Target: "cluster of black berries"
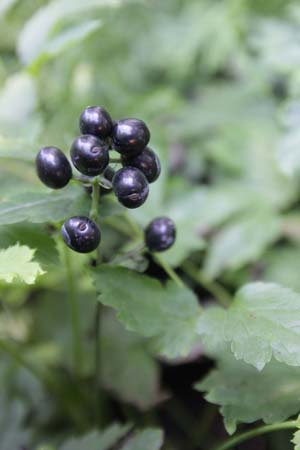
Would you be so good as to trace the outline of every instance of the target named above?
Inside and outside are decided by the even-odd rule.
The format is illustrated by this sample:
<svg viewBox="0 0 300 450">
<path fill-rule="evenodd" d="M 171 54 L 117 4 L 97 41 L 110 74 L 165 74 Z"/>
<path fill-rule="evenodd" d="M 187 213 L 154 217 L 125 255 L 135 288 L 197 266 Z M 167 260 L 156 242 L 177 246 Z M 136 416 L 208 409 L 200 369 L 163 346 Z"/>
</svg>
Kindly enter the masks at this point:
<svg viewBox="0 0 300 450">
<path fill-rule="evenodd" d="M 150 139 L 150 133 L 148 128 L 142 120 L 129 118 L 114 122 L 106 110 L 102 107 L 94 106 L 85 108 L 80 117 L 80 128 L 82 135 L 76 138 L 71 147 L 70 152 L 71 160 L 76 169 L 83 174 L 85 183 L 100 175 L 109 182 L 119 202 L 126 207 L 132 209 L 141 206 L 147 199 L 149 192 L 149 184 L 155 181 L 159 177 L 161 169 L 159 158 L 151 148 L 147 147 Z M 38 175 L 41 181 L 49 187 L 56 189 L 62 188 L 68 184 L 72 177 L 72 170 L 71 165 L 63 152 L 55 147 L 44 147 L 39 152 L 36 158 L 36 166 Z M 75 251 L 82 253 L 87 253 L 96 249 L 100 243 L 101 235 L 99 228 L 95 222 L 87 217 L 78 216 L 69 219 L 62 225 L 62 235 L 66 244 Z M 145 243 L 150 251 L 162 251 L 168 249 L 175 241 L 176 230 L 173 222 L 167 218 L 157 218 L 152 221 L 145 230 Z M 109 166 L 110 158 L 109 150 L 116 150 L 121 156 L 119 162 L 123 165 L 117 172 Z"/>
</svg>

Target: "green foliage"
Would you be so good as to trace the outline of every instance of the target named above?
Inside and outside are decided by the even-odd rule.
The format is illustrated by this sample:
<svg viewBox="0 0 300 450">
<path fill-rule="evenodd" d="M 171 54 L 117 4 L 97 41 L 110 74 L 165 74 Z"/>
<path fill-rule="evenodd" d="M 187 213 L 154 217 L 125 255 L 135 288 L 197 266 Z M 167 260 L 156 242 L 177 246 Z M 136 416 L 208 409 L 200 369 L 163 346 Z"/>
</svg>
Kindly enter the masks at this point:
<svg viewBox="0 0 300 450">
<path fill-rule="evenodd" d="M 298 395 L 299 387 L 299 377 L 300 369 L 297 367 L 293 367 L 274 361 L 270 362 L 262 371 L 258 371 L 249 365 L 236 360 L 230 355 L 227 357 L 220 356 L 218 368 L 210 373 L 206 378 L 195 386 L 197 390 L 207 392 L 206 399 L 210 402 L 215 403 L 221 406 L 221 412 L 224 417 L 226 429 L 230 434 L 234 433 L 239 422 L 246 423 L 251 423 L 262 419 L 265 423 L 269 424 L 283 421 L 297 413 L 299 410 L 299 399 Z"/>
<path fill-rule="evenodd" d="M 300 302 L 299 260 L 300 74 L 299 70 L 300 8 L 296 1 L 273 0 L 252 2 L 244 0 L 134 0 L 5 0 L 0 3 L 0 379 L 5 397 L 1 403 L 4 414 L 0 416 L 0 450 L 23 448 L 66 450 L 84 449 L 159 450 L 163 443 L 163 433 L 156 426 L 166 429 L 165 449 L 215 447 L 213 429 L 219 429 L 218 423 L 205 432 L 206 414 L 183 394 L 177 397 L 182 378 L 179 365 L 191 360 L 200 373 L 197 389 L 206 392 L 206 399 L 220 406 L 229 433 L 233 433 L 239 424 L 261 420 L 271 425 L 300 413 L 298 377 L 300 362 L 299 326 Z M 125 115 L 144 119 L 151 130 L 151 144 L 162 160 L 162 175 L 150 189 L 149 201 L 140 209 L 127 212 L 108 195 L 100 198 L 99 219 L 102 235 L 100 254 L 103 263 L 94 269 L 96 255 L 65 254 L 59 231 L 62 221 L 71 216 L 90 213 L 91 201 L 87 193 L 73 181 L 63 190 L 51 191 L 40 184 L 33 163 L 39 147 L 54 144 L 66 153 L 78 131 L 77 120 L 84 106 L 94 104 L 104 105 L 116 120 Z M 147 254 L 122 261 L 124 253 L 142 244 L 143 229 L 154 217 L 167 215 L 177 224 L 177 243 L 160 256 Z M 95 306 L 101 307 L 100 338 L 96 339 Z M 207 355 L 215 361 L 216 368 L 207 374 L 204 370 Z M 268 443 L 268 448 L 288 447 L 283 433 L 278 443 Z M 95 376 L 96 352 L 100 360 L 100 372 Z M 298 431 L 294 438 L 295 449 L 300 448 Z M 74 327 L 80 342 L 74 345 Z M 217 305 L 218 300 L 228 304 L 226 309 Z M 80 362 L 75 365 L 74 348 Z M 119 422 L 133 425 L 108 425 Z"/>
<path fill-rule="evenodd" d="M 21 246 L 18 244 L 15 245 L 0 251 L 0 280 L 3 280 L 9 283 L 16 279 L 24 282 L 28 284 L 33 284 L 38 276 L 45 273 L 41 268 L 37 262 L 32 261 L 35 251 L 26 246 Z"/>
<path fill-rule="evenodd" d="M 0 225 L 4 225 L 17 223 L 25 221 L 29 221 L 33 223 L 41 223 L 61 221 L 66 218 L 76 214 L 86 214 L 88 207 L 88 203 L 86 195 L 81 190 L 77 190 L 73 185 L 72 188 L 66 189 L 62 191 L 41 194 L 37 193 L 28 193 L 15 196 L 1 203 L 0 208 Z"/>
<path fill-rule="evenodd" d="M 124 268 L 107 266 L 103 265 L 93 272 L 93 277 L 100 302 L 116 309 L 118 318 L 125 326 L 129 330 L 149 338 L 153 338 L 153 346 L 159 352 L 170 357 L 185 355 L 191 350 L 196 338 L 195 330 L 201 311 L 193 294 L 189 289 L 179 287 L 171 280 L 164 288 L 159 282 L 155 280 Z"/>
<path fill-rule="evenodd" d="M 200 319 L 198 327 L 199 334 L 204 336 L 204 340 L 210 345 L 217 346 L 228 342 L 235 357 L 255 366 L 258 370 L 262 370 L 267 363 L 271 361 L 272 356 L 279 361 L 294 366 L 300 366 L 299 351 L 299 330 L 297 326 L 297 316 L 300 305 L 300 296 L 291 290 L 272 283 L 253 283 L 242 288 L 237 294 L 230 308 L 226 311 L 220 308 L 212 308 L 207 310 Z"/>
<path fill-rule="evenodd" d="M 91 450 L 108 450 L 113 446 L 129 431 L 130 427 L 125 425 L 114 424 L 109 427 L 101 432 L 94 431 L 83 437 L 71 439 L 60 447 L 60 450 L 80 450 L 84 448 L 88 448 Z"/>
</svg>

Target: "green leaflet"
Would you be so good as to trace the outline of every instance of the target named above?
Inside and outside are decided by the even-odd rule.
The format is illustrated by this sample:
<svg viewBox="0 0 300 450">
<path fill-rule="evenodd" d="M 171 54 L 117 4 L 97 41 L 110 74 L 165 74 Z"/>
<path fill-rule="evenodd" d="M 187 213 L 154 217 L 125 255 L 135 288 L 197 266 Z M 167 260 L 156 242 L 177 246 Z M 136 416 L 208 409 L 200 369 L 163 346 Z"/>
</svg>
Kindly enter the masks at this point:
<svg viewBox="0 0 300 450">
<path fill-rule="evenodd" d="M 37 262 L 32 261 L 35 251 L 26 246 L 20 246 L 19 243 L 4 250 L 0 250 L 0 280 L 4 280 L 5 282 L 10 283 L 15 280 L 24 282 L 28 284 L 33 284 L 37 276 L 41 275 L 45 273 Z"/>
<path fill-rule="evenodd" d="M 300 327 L 299 323 L 300 303 L 300 295 L 282 286 L 270 283 L 252 283 L 244 287 L 238 292 L 232 305 L 227 311 L 218 307 L 206 310 L 200 318 L 198 326 L 198 333 L 203 336 L 205 345 L 214 350 L 223 346 L 228 342 L 235 357 L 243 360 L 261 370 L 273 357 L 279 361 L 294 366 L 300 366 Z"/>
<path fill-rule="evenodd" d="M 114 424 L 100 432 L 96 431 L 91 432 L 82 437 L 77 438 L 73 438 L 68 441 L 59 448 L 59 450 L 81 450 L 85 449 L 92 450 L 107 450 L 116 444 L 129 431 L 130 427 L 129 425 L 124 425 Z"/>
<path fill-rule="evenodd" d="M 101 348 L 100 352 L 104 362 L 101 372 L 102 382 L 104 386 L 122 400 L 135 405 L 142 409 L 147 409 L 157 402 L 159 397 L 159 368 L 157 363 L 147 348 L 145 340 L 136 334 L 126 331 L 111 312 L 104 315 L 101 324 Z"/>
<path fill-rule="evenodd" d="M 220 359 L 217 369 L 213 371 L 195 386 L 197 390 L 206 392 L 206 398 L 209 402 L 220 405 L 220 411 L 224 417 L 225 425 L 227 430 L 231 435 L 235 432 L 238 423 L 251 423 L 261 419 L 267 424 L 279 422 L 283 421 L 292 416 L 300 411 L 299 395 L 300 389 L 300 368 L 288 366 L 273 360 L 262 371 L 258 371 L 253 367 L 240 361 L 236 361 L 231 355 L 223 356 Z"/>
<path fill-rule="evenodd" d="M 49 191 L 49 193 L 29 193 L 17 195 L 7 200 L 0 203 L 0 225 L 11 224 L 26 221 L 36 223 L 57 222 L 73 215 L 88 214 L 89 204 L 86 196 L 81 189 L 73 185 L 59 191 Z"/>
<path fill-rule="evenodd" d="M 142 431 L 137 432 L 135 436 L 131 437 L 120 450 L 159 450 L 163 443 L 163 433 L 160 429 L 156 428 L 149 428 Z"/>
<path fill-rule="evenodd" d="M 106 305 L 114 308 L 117 312 L 117 317 L 127 329 L 149 338 L 153 338 L 155 348 L 159 352 L 171 358 L 189 353 L 197 339 L 196 328 L 201 312 L 195 296 L 188 288 L 180 288 L 171 280 L 163 287 L 160 282 L 149 277 L 121 267 L 113 267 L 102 265 L 93 272 L 93 277 L 99 297 L 99 301 Z"/>
<path fill-rule="evenodd" d="M 248 215 L 240 217 L 231 222 L 220 231 L 213 239 L 209 249 L 205 264 L 205 273 L 210 278 L 215 278 L 224 270 L 234 270 L 238 269 L 248 262 L 254 261 L 262 254 L 266 247 L 276 240 L 280 236 L 281 228 L 280 220 L 276 214 L 265 211 L 255 211 Z"/>
</svg>

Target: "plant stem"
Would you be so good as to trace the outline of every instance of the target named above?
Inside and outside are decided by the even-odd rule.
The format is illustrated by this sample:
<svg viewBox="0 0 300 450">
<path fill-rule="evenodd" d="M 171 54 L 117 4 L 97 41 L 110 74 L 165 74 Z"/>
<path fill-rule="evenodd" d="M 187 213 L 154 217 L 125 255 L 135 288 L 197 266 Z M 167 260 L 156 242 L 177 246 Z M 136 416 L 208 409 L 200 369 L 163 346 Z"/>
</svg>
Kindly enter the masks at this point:
<svg viewBox="0 0 300 450">
<path fill-rule="evenodd" d="M 95 372 L 94 376 L 95 390 L 95 419 L 96 425 L 99 425 L 100 419 L 100 414 L 99 403 L 100 405 L 99 386 L 101 365 L 100 344 L 101 322 L 102 306 L 96 297 L 95 314 L 95 366 L 94 368 Z M 97 225 L 99 224 L 99 209 L 100 191 L 100 187 L 97 179 L 95 178 L 92 184 L 92 202 L 91 206 L 90 217 L 94 220 Z M 101 261 L 100 247 L 98 245 L 97 251 L 97 255 L 96 264 L 98 265 Z"/>
<path fill-rule="evenodd" d="M 121 158 L 110 158 L 110 161 L 108 162 L 113 163 L 121 163 L 121 161 L 122 163 Z"/>
<path fill-rule="evenodd" d="M 92 200 L 90 214 L 90 218 L 96 222 L 97 223 L 98 223 L 99 215 L 99 209 L 100 191 L 99 180 L 95 177 L 92 182 Z"/>
<path fill-rule="evenodd" d="M 146 251 L 146 247 L 144 244 L 140 244 L 137 246 L 132 250 L 119 256 L 120 257 L 115 258 L 110 261 L 110 264 L 115 264 L 113 265 L 119 264 L 130 259 L 134 258 L 136 256 L 141 255 Z"/>
<path fill-rule="evenodd" d="M 153 254 L 153 257 L 156 261 L 163 269 L 169 276 L 178 286 L 178 287 L 183 288 L 184 286 L 184 284 L 180 277 L 177 274 L 169 264 L 165 262 L 161 256 L 157 254 Z"/>
<path fill-rule="evenodd" d="M 9 342 L 2 340 L 0 340 L 0 350 L 1 350 L 12 358 L 16 363 L 24 368 L 30 372 L 33 376 L 46 384 L 45 375 L 37 368 L 33 365 L 17 350 Z"/>
<path fill-rule="evenodd" d="M 298 421 L 294 420 L 295 421 L 288 421 L 275 424 L 267 425 L 242 433 L 234 437 L 229 439 L 220 445 L 215 447 L 213 450 L 226 450 L 230 449 L 239 444 L 257 436 L 258 436 L 275 431 L 283 430 L 288 429 L 295 429 L 298 425 Z"/>
<path fill-rule="evenodd" d="M 193 263 L 186 261 L 182 266 L 182 268 L 187 275 L 213 295 L 213 296 L 219 303 L 225 307 L 227 307 L 233 302 L 230 295 L 223 286 L 207 278 L 203 272 L 196 267 Z"/>
<path fill-rule="evenodd" d="M 72 340 L 73 361 L 74 367 L 74 372 L 79 374 L 82 362 L 82 347 L 81 334 L 79 314 L 78 307 L 78 300 L 76 292 L 75 281 L 71 260 L 70 250 L 65 246 L 65 263 L 67 276 L 68 294 L 69 305 L 71 318 Z"/>
</svg>

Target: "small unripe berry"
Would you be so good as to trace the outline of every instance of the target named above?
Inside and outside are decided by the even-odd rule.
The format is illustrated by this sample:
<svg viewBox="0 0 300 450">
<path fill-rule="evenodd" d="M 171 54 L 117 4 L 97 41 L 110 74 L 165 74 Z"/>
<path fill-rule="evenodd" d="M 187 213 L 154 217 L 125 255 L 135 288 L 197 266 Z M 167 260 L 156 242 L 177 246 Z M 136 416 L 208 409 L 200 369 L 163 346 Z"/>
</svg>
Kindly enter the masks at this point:
<svg viewBox="0 0 300 450">
<path fill-rule="evenodd" d="M 71 166 L 68 160 L 63 152 L 59 149 L 55 147 L 43 147 L 38 153 L 36 159 L 36 168 L 38 176 L 43 183 L 49 187 L 54 189 L 58 189 L 62 188 L 67 185 L 72 177 L 72 171 Z"/>
<path fill-rule="evenodd" d="M 147 180 L 143 173 L 139 169 L 132 167 L 124 167 L 116 172 L 112 182 L 114 191 L 120 203 L 126 207 L 132 209 L 136 208 L 142 205 L 146 200 L 148 196 L 149 192 L 149 188 Z"/>
<path fill-rule="evenodd" d="M 109 153 L 108 148 L 105 142 L 91 135 L 82 135 L 75 139 L 71 147 L 70 153 L 72 162 L 77 169 L 77 170 L 86 175 L 91 176 L 96 176 L 102 173 L 107 166 L 109 162 Z"/>
<path fill-rule="evenodd" d="M 114 149 L 123 155 L 135 155 L 141 152 L 147 145 L 150 139 L 150 133 L 148 128 L 142 120 L 129 118 L 120 120 L 114 124 L 112 133 L 113 145 Z"/>
<path fill-rule="evenodd" d="M 99 106 L 88 106 L 82 113 L 80 117 L 80 129 L 83 134 L 90 134 L 100 138 L 104 139 L 110 136 L 112 132 L 113 123 L 111 118 L 108 112 L 103 108 Z"/>
<path fill-rule="evenodd" d="M 100 242 L 101 238 L 101 234 L 99 229 L 95 222 L 87 217 L 83 216 L 75 216 L 65 221 L 62 227 L 61 231 L 63 239 L 67 246 L 73 250 L 80 253 L 87 253 L 91 252 L 97 248 Z"/>
<path fill-rule="evenodd" d="M 130 166 L 135 167 L 142 171 L 146 177 L 149 183 L 156 181 L 160 174 L 161 170 L 160 160 L 154 151 L 148 147 L 141 152 L 137 155 L 131 156 L 125 157 L 127 156 L 122 156 L 122 162 L 123 166 Z"/>
<path fill-rule="evenodd" d="M 174 244 L 176 237 L 176 230 L 174 222 L 170 218 L 164 217 L 159 217 L 150 222 L 150 223 L 145 230 L 145 243 L 149 250 L 153 252 L 161 252 L 166 250 L 170 248 Z"/>
</svg>

